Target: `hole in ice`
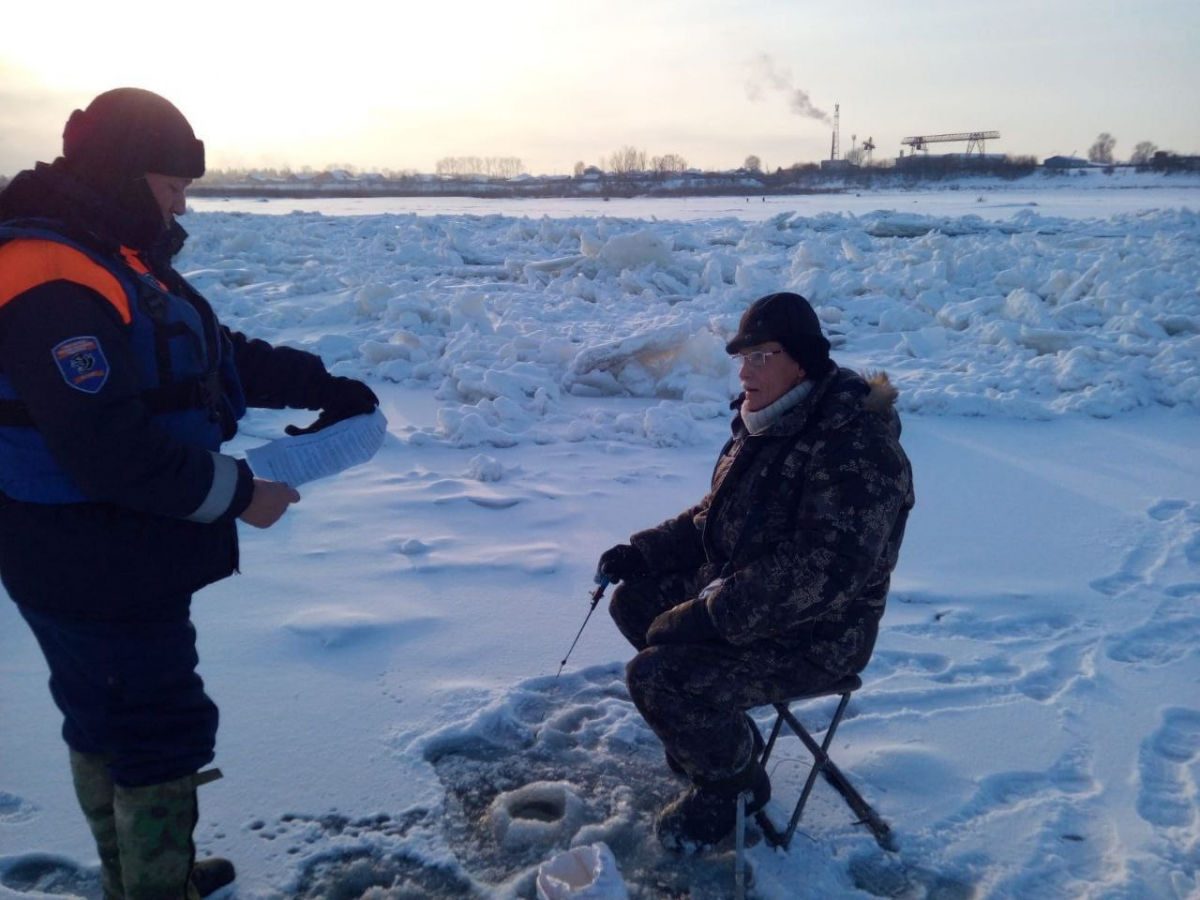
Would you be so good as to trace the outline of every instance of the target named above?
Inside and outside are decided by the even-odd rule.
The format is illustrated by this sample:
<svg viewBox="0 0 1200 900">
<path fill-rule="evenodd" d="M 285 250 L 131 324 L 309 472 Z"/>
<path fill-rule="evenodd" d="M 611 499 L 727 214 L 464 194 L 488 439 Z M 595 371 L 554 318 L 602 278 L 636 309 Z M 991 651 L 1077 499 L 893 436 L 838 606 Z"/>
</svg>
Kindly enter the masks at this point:
<svg viewBox="0 0 1200 900">
<path fill-rule="evenodd" d="M 530 846 L 551 844 L 569 839 L 583 822 L 584 804 L 571 785 L 565 782 L 535 782 L 497 796 L 491 804 L 489 816 L 494 834 L 501 843 L 510 846 Z"/>
<path fill-rule="evenodd" d="M 516 819 L 526 819 L 544 822 L 554 822 L 562 818 L 565 811 L 565 806 L 559 803 L 557 798 L 537 798 L 521 804 L 515 805 L 511 810 L 511 815 Z"/>
<path fill-rule="evenodd" d="M 518 687 L 502 703 L 434 739 L 424 752 L 445 789 L 445 805 L 436 818 L 446 844 L 481 888 L 480 896 L 533 897 L 536 869 L 557 852 L 602 840 L 612 849 L 627 885 L 640 885 L 640 897 L 670 900 L 728 900 L 732 866 L 728 853 L 682 859 L 665 853 L 652 833 L 655 814 L 680 793 L 682 785 L 664 764 L 662 747 L 636 711 L 624 686 L 624 664 L 615 663 L 565 674 L 555 683 L 540 677 Z M 844 822 L 844 810 L 838 807 L 836 821 Z"/>
</svg>

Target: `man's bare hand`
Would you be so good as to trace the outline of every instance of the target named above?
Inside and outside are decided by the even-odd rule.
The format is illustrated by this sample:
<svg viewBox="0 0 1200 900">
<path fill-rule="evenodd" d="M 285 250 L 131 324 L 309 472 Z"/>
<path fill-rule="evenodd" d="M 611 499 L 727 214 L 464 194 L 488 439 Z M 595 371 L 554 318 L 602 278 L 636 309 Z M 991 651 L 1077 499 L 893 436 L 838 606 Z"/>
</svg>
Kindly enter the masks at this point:
<svg viewBox="0 0 1200 900">
<path fill-rule="evenodd" d="M 244 522 L 255 527 L 265 529 L 276 523 L 286 511 L 289 505 L 300 501 L 300 495 L 295 489 L 284 483 L 255 478 L 251 502 L 239 517 Z"/>
</svg>

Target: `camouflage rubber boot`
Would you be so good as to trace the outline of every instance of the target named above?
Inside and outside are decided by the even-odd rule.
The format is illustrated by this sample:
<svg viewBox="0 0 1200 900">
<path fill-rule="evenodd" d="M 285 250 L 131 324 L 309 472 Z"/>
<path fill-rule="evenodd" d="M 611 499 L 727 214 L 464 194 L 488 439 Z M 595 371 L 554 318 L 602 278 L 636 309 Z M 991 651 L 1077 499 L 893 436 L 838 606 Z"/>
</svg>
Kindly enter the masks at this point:
<svg viewBox="0 0 1200 900">
<path fill-rule="evenodd" d="M 152 785 L 135 787 L 115 786 L 113 803 L 124 885 L 124 900 L 199 900 L 199 894 L 191 878 L 195 852 L 192 835 L 197 819 L 196 776 L 190 775 L 173 781 Z"/>
<path fill-rule="evenodd" d="M 105 757 L 70 750 L 70 764 L 77 799 L 96 843 L 101 863 L 101 878 L 104 900 L 124 900 L 125 896 L 113 804 L 114 798 L 114 784 L 109 773 Z"/>
<path fill-rule="evenodd" d="M 683 853 L 706 852 L 734 831 L 736 821 L 737 796 L 744 791 L 749 794 L 744 813 L 749 816 L 764 808 L 771 796 L 771 787 L 768 775 L 759 760 L 753 759 L 745 769 L 731 777 L 711 782 L 697 782 L 661 811 L 655 822 L 656 835 L 666 849 Z"/>
</svg>

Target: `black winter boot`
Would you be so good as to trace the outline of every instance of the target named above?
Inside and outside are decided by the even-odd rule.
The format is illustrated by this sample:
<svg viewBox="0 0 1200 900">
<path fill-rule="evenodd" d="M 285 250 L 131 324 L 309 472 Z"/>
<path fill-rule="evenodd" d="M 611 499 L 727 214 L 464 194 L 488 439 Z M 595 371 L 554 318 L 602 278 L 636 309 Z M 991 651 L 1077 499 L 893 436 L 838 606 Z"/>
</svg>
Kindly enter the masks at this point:
<svg viewBox="0 0 1200 900">
<path fill-rule="evenodd" d="M 706 851 L 728 836 L 735 829 L 737 796 L 743 792 L 749 792 L 744 813 L 750 816 L 762 809 L 770 799 L 771 791 L 769 777 L 756 756 L 743 771 L 720 781 L 696 783 L 661 811 L 656 821 L 656 833 L 665 849 L 686 853 Z"/>
<path fill-rule="evenodd" d="M 214 857 L 196 861 L 192 869 L 191 876 L 192 881 L 200 897 L 204 899 L 234 881 L 236 877 L 234 866 L 230 861 L 219 857 Z"/>
</svg>

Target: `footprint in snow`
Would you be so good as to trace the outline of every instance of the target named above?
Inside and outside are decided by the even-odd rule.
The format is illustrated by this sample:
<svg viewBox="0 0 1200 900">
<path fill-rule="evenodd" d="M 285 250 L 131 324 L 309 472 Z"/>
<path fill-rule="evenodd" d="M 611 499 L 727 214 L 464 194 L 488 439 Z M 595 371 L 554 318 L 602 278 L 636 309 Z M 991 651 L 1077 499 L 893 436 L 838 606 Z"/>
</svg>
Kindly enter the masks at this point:
<svg viewBox="0 0 1200 900">
<path fill-rule="evenodd" d="M 1091 762 L 1088 750 L 1078 746 L 1068 750 L 1047 770 L 1017 770 L 997 773 L 978 780 L 975 793 L 958 810 L 932 826 L 933 833 L 971 828 L 978 821 L 1008 814 L 1020 814 L 1035 805 L 1050 812 L 1071 804 L 1095 791 L 1096 783 L 1090 767 Z"/>
<path fill-rule="evenodd" d="M 1116 572 L 1092 581 L 1089 586 L 1098 592 L 1107 596 L 1117 596 L 1133 588 L 1146 585 L 1151 581 L 1153 571 L 1161 562 L 1167 550 L 1167 545 L 1163 535 L 1157 532 L 1141 537 L 1135 546 L 1128 551 Z"/>
<path fill-rule="evenodd" d="M 279 848 L 282 853 L 302 860 L 297 882 L 287 896 L 303 900 L 359 900 L 364 897 L 401 897 L 419 900 L 444 900 L 448 898 L 475 898 L 482 896 L 464 875 L 447 866 L 434 865 L 413 855 L 404 846 L 418 829 L 433 827 L 435 820 L 428 810 L 417 808 L 398 816 L 381 813 L 352 819 L 336 812 L 319 815 L 287 814 L 270 824 L 260 819 L 249 822 L 244 829 Z"/>
<path fill-rule="evenodd" d="M 1139 753 L 1138 767 L 1139 785 L 1137 811 L 1144 820 L 1162 829 L 1182 829 L 1181 839 L 1186 841 L 1188 831 L 1194 836 L 1197 819 L 1197 796 L 1193 771 L 1195 762 L 1200 758 L 1200 710 L 1183 707 L 1172 707 L 1164 710 L 1161 726 L 1144 741 Z"/>
<path fill-rule="evenodd" d="M 1092 895 L 1097 885 L 1119 882 L 1126 873 L 1118 830 L 1095 797 L 1089 797 L 1076 804 L 1063 805 L 1031 834 L 1032 848 L 1024 860 L 993 881 L 992 895 L 1017 898 L 1034 897 L 1074 898 Z M 1148 896 L 1135 890 L 1129 894 L 1122 892 L 1119 896 Z M 999 863 L 997 869 L 1008 869 Z"/>
<path fill-rule="evenodd" d="M 1090 587 L 1107 596 L 1115 596 L 1137 587 L 1153 587 L 1162 577 L 1162 570 L 1171 565 L 1178 551 L 1191 566 L 1200 562 L 1200 505 L 1176 499 L 1168 499 L 1157 502 L 1147 509 L 1147 516 L 1154 523 L 1145 527 L 1137 542 L 1128 552 L 1116 572 L 1091 582 Z"/>
<path fill-rule="evenodd" d="M 1163 592 L 1169 597 L 1175 599 L 1200 597 L 1200 582 L 1183 582 L 1167 587 Z"/>
<path fill-rule="evenodd" d="M 1087 678 L 1093 667 L 1091 662 L 1097 642 L 1062 645 L 1051 650 L 1044 665 L 1025 673 L 1016 683 L 1016 688 L 1030 698 L 1042 702 L 1052 701 L 1082 678 Z"/>
<path fill-rule="evenodd" d="M 898 900 L 915 900 L 920 897 L 929 900 L 970 900 L 975 897 L 975 889 L 969 884 L 922 867 L 910 864 L 894 856 L 870 854 L 852 858 L 849 865 L 850 876 L 855 887 L 873 896 Z"/>
<path fill-rule="evenodd" d="M 1167 665 L 1195 652 L 1200 643 L 1200 617 L 1191 615 L 1165 614 L 1161 608 L 1148 622 L 1121 635 L 1112 636 L 1108 645 L 1107 656 L 1112 660 L 1123 663 L 1153 665 Z"/>
<path fill-rule="evenodd" d="M 1011 680 L 1022 674 L 1021 668 L 1013 663 L 1010 656 L 1006 654 L 996 654 L 969 662 L 952 664 L 932 680 L 942 684 L 976 684 L 993 682 L 1003 680 Z"/>
<path fill-rule="evenodd" d="M 1200 530 L 1188 539 L 1183 548 L 1185 557 L 1192 565 L 1200 565 Z"/>
<path fill-rule="evenodd" d="M 1159 502 L 1151 506 L 1147 511 L 1148 516 L 1158 521 L 1165 521 L 1175 517 L 1189 505 L 1186 501 L 1178 499 L 1167 499 Z"/>
<path fill-rule="evenodd" d="M 103 894 L 98 867 L 85 868 L 68 859 L 47 854 L 32 853 L 8 859 L 0 864 L 0 886 L 18 893 L 71 897 L 87 900 L 102 900 Z"/>
<path fill-rule="evenodd" d="M 941 654 L 879 649 L 872 655 L 870 675 L 880 677 L 900 673 L 934 674 L 944 672 L 950 664 L 949 658 Z"/>
<path fill-rule="evenodd" d="M 949 637 L 981 641 L 1001 645 L 1048 640 L 1060 637 L 1078 627 L 1078 618 L 1064 613 L 1038 613 L 1027 615 L 984 617 L 966 610 L 949 610 L 935 613 L 928 622 L 896 626 L 893 630 L 899 633 L 942 639 Z"/>
<path fill-rule="evenodd" d="M 0 790 L 0 824 L 15 823 L 26 821 L 36 816 L 40 809 L 34 804 L 14 794 Z"/>
</svg>

